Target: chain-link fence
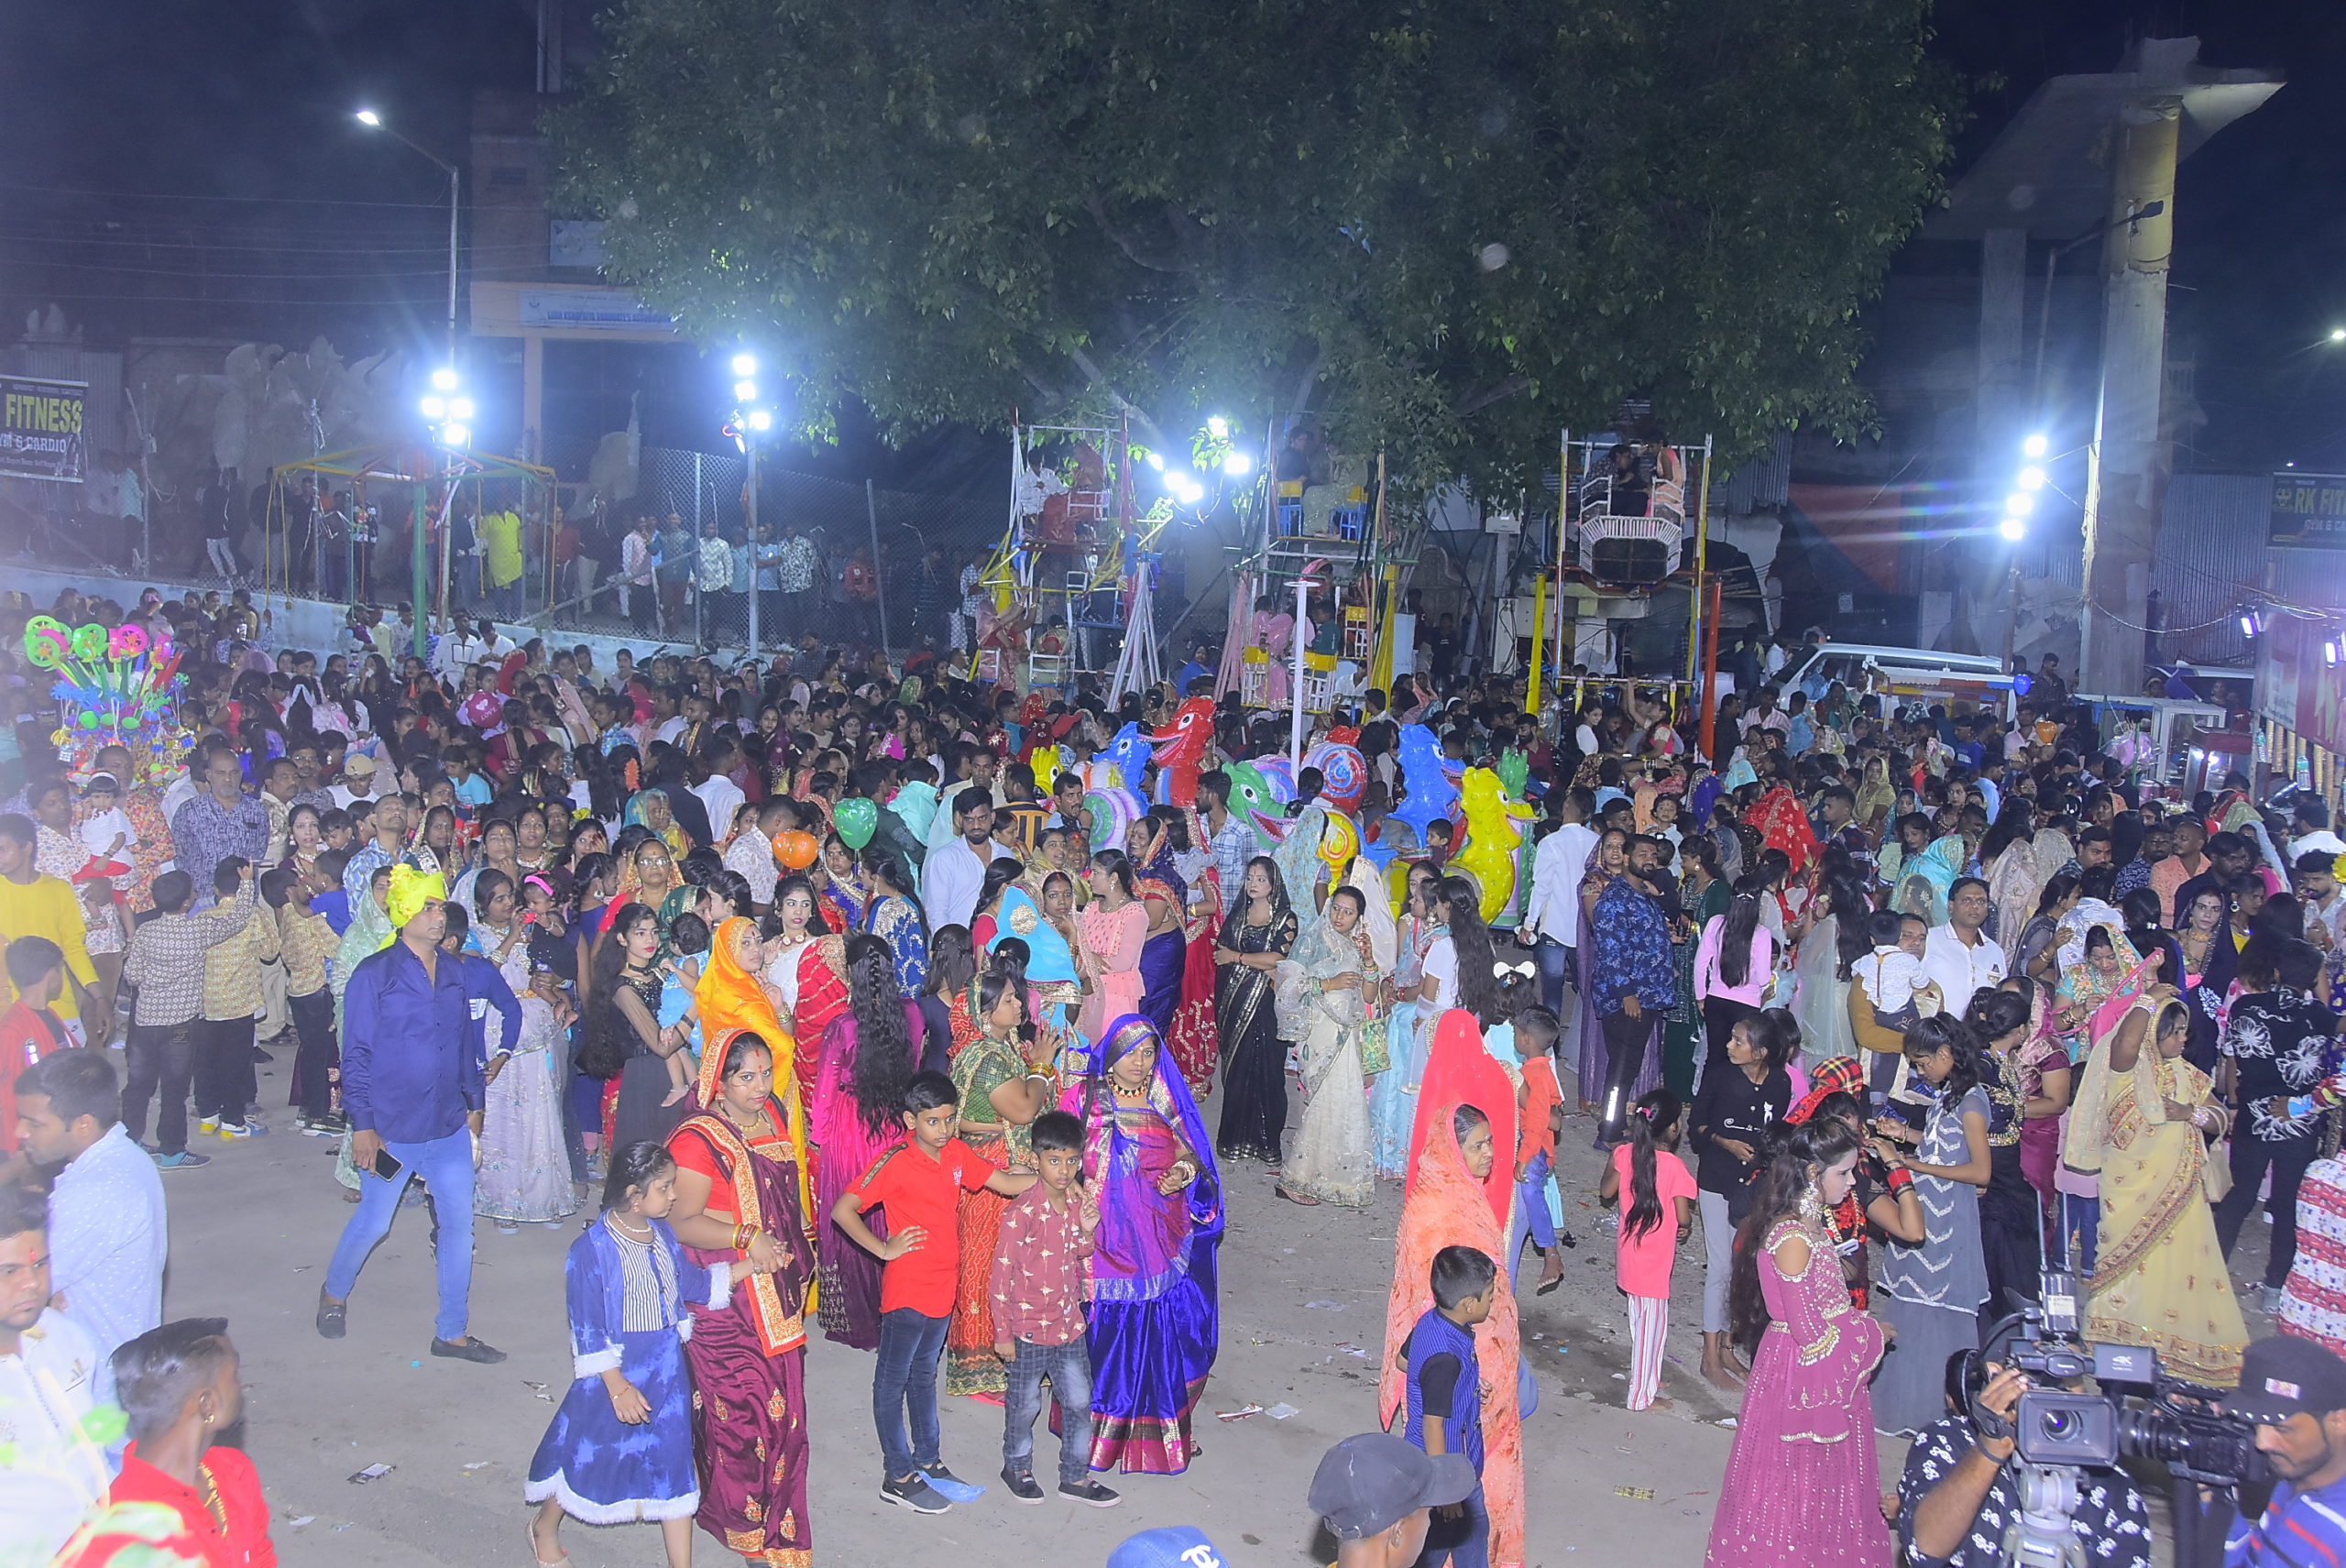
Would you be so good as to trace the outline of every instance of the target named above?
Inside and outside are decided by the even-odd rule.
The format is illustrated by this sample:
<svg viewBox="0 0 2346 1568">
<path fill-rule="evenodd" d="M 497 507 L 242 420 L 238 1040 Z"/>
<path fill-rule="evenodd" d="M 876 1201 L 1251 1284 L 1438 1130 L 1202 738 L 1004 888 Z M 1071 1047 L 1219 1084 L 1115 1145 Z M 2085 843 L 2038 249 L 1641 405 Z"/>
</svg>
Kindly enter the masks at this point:
<svg viewBox="0 0 2346 1568">
<path fill-rule="evenodd" d="M 764 651 L 805 639 L 907 648 L 918 641 L 941 642 L 947 598 L 925 581 L 924 558 L 932 546 L 943 552 L 939 578 L 957 598 L 960 567 L 999 542 L 1005 503 L 883 488 L 760 464 L 756 518 L 772 551 L 794 554 L 806 584 L 775 559 L 758 592 L 746 510 L 749 462 L 741 455 L 647 447 L 621 471 L 557 487 L 563 522 L 522 508 L 523 578 L 501 593 L 484 587 L 482 550 L 466 554 L 463 525 L 446 555 L 449 607 L 549 633 L 592 633 L 730 651 L 749 647 L 754 609 L 758 646 Z M 88 513 L 82 488 L 0 481 L 0 555 L 76 574 L 203 587 L 246 586 L 281 594 L 290 574 L 294 597 L 391 605 L 411 597 L 404 490 L 378 543 L 356 546 L 361 572 L 319 570 L 307 527 L 277 523 L 264 546 L 267 488 L 225 487 L 211 502 L 229 516 L 225 548 L 209 550 L 197 497 L 157 507 L 149 525 Z M 650 585 L 629 581 L 627 538 L 637 518 L 652 518 Z M 429 541 L 429 598 L 437 600 L 443 544 L 436 523 Z"/>
</svg>

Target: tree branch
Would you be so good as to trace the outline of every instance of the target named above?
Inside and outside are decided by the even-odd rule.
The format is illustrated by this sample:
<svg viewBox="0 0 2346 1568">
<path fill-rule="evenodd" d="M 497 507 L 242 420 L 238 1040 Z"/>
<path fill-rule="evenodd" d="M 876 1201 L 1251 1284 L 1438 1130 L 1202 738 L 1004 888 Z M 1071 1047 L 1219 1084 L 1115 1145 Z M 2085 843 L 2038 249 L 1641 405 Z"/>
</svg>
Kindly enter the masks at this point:
<svg viewBox="0 0 2346 1568">
<path fill-rule="evenodd" d="M 1112 385 L 1085 350 L 1079 347 L 1069 350 L 1069 358 L 1086 377 L 1091 384 L 1103 389 L 1116 407 L 1150 435 L 1158 446 L 1169 448 L 1171 444 L 1155 420 L 1127 399 Z"/>
<path fill-rule="evenodd" d="M 1090 192 L 1084 199 L 1084 206 L 1101 231 L 1133 263 L 1149 270 L 1170 274 L 1181 274 L 1189 270 L 1186 267 L 1155 258 L 1143 254 L 1132 238 L 1115 227 L 1108 219 L 1102 199 L 1097 192 Z"/>
<path fill-rule="evenodd" d="M 1463 418 L 1528 389 L 1530 385 L 1530 377 L 1519 372 L 1481 390 L 1465 396 L 1453 409 L 1453 417 Z"/>
<path fill-rule="evenodd" d="M 1320 374 L 1325 364 L 1326 353 L 1323 345 L 1315 347 L 1312 358 L 1299 378 L 1291 407 L 1294 411 L 1309 411 Z"/>
</svg>

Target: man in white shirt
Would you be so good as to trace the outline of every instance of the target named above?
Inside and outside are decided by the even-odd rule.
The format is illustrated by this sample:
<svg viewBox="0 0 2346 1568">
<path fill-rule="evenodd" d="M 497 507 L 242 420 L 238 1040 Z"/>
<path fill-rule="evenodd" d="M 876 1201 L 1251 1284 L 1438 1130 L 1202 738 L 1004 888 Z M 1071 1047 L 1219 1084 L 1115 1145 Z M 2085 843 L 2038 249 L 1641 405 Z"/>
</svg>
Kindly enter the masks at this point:
<svg viewBox="0 0 2346 1568">
<path fill-rule="evenodd" d="M 974 919 L 987 864 L 1013 851 L 991 839 L 994 806 L 988 790 L 974 784 L 951 796 L 954 839 L 929 851 L 921 877 L 921 900 L 933 931 L 949 924 L 969 927 Z"/>
<path fill-rule="evenodd" d="M 487 644 L 473 632 L 468 616 L 463 610 L 452 614 L 450 626 L 434 645 L 432 666 L 434 673 L 452 682 L 459 680 L 466 668 L 487 657 Z"/>
<path fill-rule="evenodd" d="M 2346 856 L 2346 841 L 2331 830 L 2327 802 L 2311 795 L 2299 795 L 2293 807 L 2293 837 L 2289 843 L 2288 859 L 2294 868 L 2306 854 L 2319 851 L 2334 857 Z"/>
<path fill-rule="evenodd" d="M 2303 909 L 2306 938 L 2326 952 L 2334 949 L 2346 937 L 2346 896 L 2341 894 L 2336 873 L 2336 858 L 2323 849 L 2317 849 L 2295 860 L 2293 884 Z"/>
<path fill-rule="evenodd" d="M 707 809 L 710 828 L 720 849 L 729 843 L 737 813 L 747 796 L 727 773 L 739 761 L 739 745 L 727 738 L 713 742 L 705 760 L 709 770 L 707 778 L 690 787 Z"/>
<path fill-rule="evenodd" d="M 0 1464 L 0 1563 L 46 1563 L 73 1533 L 88 1508 L 104 1493 L 114 1473 L 102 1446 L 82 1429 L 95 1402 L 98 1354 L 89 1335 L 49 1303 L 53 1286 L 44 1201 L 38 1192 L 14 1185 L 0 1187 L 0 1433 L 5 1434 L 9 1458 Z"/>
<path fill-rule="evenodd" d="M 1562 1020 L 1568 1018 L 1562 1003 L 1563 990 L 1572 970 L 1581 920 L 1579 887 L 1599 836 L 1585 825 L 1594 809 L 1593 794 L 1584 787 L 1555 792 L 1549 797 L 1562 824 L 1539 841 L 1534 859 L 1530 899 L 1518 931 L 1518 940 L 1536 945 L 1542 1001 Z"/>
<path fill-rule="evenodd" d="M 1949 923 L 1933 928 L 1926 938 L 1923 964 L 1925 978 L 1937 985 L 1946 1012 L 1958 1018 L 1964 1014 L 1974 993 L 1999 984 L 2007 974 L 2006 956 L 1998 943 L 1985 937 L 1982 930 L 1991 907 L 1986 882 L 1968 876 L 1955 882 L 1949 893 Z"/>
<path fill-rule="evenodd" d="M 345 811 L 351 810 L 356 803 L 370 802 L 377 795 L 376 781 L 378 767 L 374 757 L 363 751 L 351 751 L 346 755 L 341 771 L 343 782 L 331 786 L 328 792 L 336 806 Z"/>
</svg>

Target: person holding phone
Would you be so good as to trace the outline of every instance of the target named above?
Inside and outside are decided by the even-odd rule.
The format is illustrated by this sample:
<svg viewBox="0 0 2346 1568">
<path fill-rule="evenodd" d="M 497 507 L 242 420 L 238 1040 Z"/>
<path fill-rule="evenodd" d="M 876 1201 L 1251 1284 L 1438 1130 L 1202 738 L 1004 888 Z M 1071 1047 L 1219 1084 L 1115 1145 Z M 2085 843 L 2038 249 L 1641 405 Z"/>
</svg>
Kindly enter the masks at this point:
<svg viewBox="0 0 2346 1568">
<path fill-rule="evenodd" d="M 421 1174 L 434 1196 L 442 1228 L 436 1249 L 438 1308 L 431 1353 L 435 1356 L 496 1365 L 506 1355 L 468 1333 L 468 1294 L 472 1269 L 475 1176 L 472 1141 L 481 1130 L 486 1092 L 481 1062 L 468 1037 L 470 1006 L 461 964 L 439 949 L 445 927 L 445 886 L 440 876 L 397 865 L 391 872 L 386 911 L 399 936 L 390 945 L 355 966 L 345 995 L 342 1080 L 345 1113 L 352 1128 L 352 1160 L 361 1173 L 361 1201 L 341 1235 L 320 1295 L 315 1324 L 323 1337 L 340 1340 L 346 1332 L 348 1299 L 365 1260 L 389 1229 L 410 1174 Z"/>
</svg>

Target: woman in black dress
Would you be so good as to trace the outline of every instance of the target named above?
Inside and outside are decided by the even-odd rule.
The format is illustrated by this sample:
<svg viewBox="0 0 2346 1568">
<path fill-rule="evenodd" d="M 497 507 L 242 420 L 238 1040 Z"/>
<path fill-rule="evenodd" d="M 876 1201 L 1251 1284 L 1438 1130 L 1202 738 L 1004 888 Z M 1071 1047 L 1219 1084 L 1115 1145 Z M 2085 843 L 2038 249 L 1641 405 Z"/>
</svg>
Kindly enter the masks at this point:
<svg viewBox="0 0 2346 1568">
<path fill-rule="evenodd" d="M 1287 1102 L 1283 1073 L 1286 1046 L 1278 1036 L 1272 973 L 1295 942 L 1299 925 L 1272 858 L 1259 855 L 1247 861 L 1241 900 L 1221 933 L 1214 957 L 1218 966 L 1215 1007 L 1225 1096 L 1216 1142 L 1222 1159 L 1255 1158 L 1276 1169 L 1281 1163 Z"/>
<path fill-rule="evenodd" d="M 636 903 L 622 909 L 593 958 L 594 979 L 586 1009 L 586 1040 L 579 1057 L 582 1069 L 606 1082 L 602 1103 L 608 1146 L 615 1149 L 641 1139 L 663 1143 L 693 1107 L 683 1102 L 665 1103 L 671 1091 L 665 1059 L 686 1043 L 681 1025 L 663 1029 L 657 1024 L 663 981 L 656 961 L 661 934 L 652 907 Z"/>
</svg>

